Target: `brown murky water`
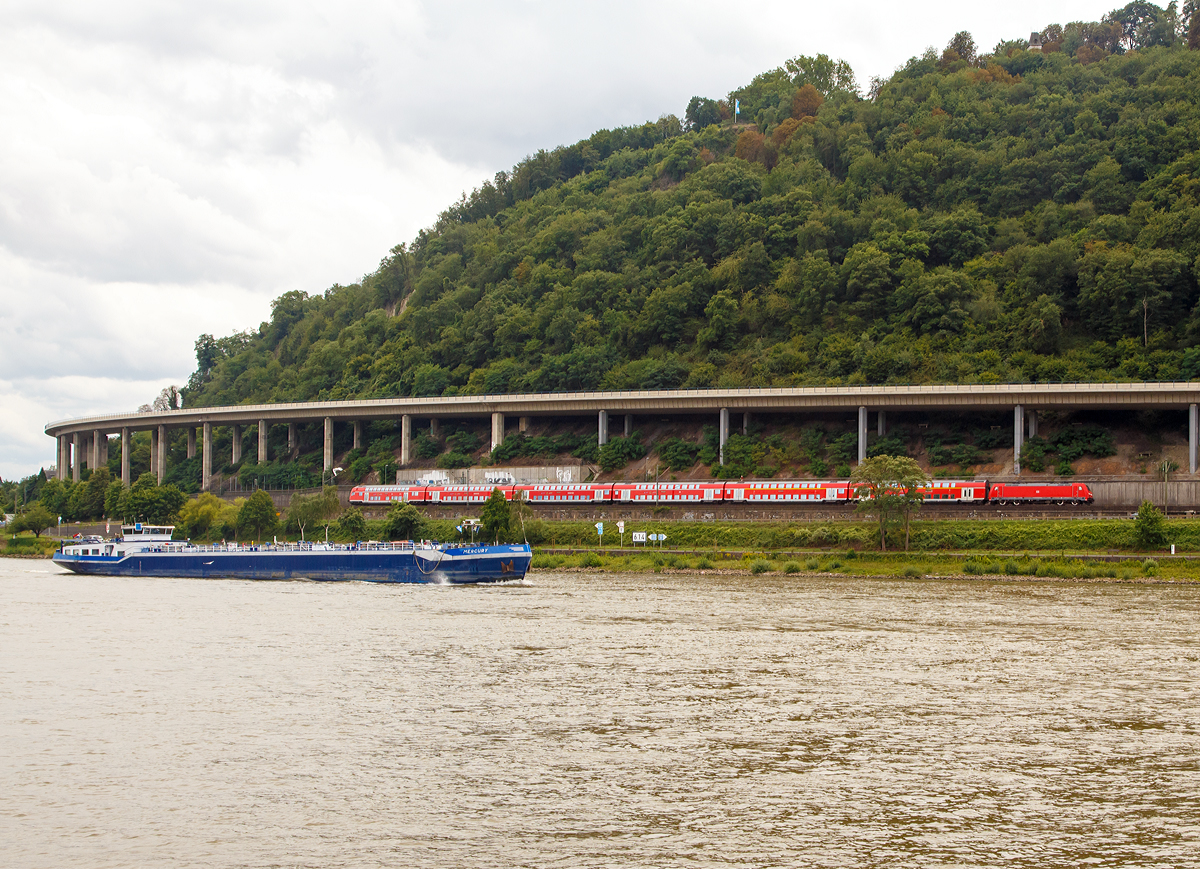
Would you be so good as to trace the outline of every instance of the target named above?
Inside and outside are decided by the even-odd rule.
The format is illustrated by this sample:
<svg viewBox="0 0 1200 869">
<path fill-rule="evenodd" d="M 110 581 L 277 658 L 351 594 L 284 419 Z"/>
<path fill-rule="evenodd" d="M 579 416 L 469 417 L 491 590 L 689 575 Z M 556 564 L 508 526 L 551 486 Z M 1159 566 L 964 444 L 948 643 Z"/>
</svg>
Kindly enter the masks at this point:
<svg viewBox="0 0 1200 869">
<path fill-rule="evenodd" d="M 1200 589 L 1194 587 L 537 574 L 515 586 L 466 588 L 74 577 L 44 562 L 0 561 L 0 864 L 6 867 L 977 866 L 1200 866 Z"/>
</svg>

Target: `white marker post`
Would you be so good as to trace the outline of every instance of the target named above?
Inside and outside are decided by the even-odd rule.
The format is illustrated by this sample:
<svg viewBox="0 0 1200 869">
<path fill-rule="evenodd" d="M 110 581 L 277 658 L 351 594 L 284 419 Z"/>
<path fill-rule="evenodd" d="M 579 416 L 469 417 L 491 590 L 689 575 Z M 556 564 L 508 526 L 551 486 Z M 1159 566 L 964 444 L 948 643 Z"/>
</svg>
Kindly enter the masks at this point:
<svg viewBox="0 0 1200 869">
<path fill-rule="evenodd" d="M 623 545 L 624 521 L 618 521 L 617 524 L 618 529 L 621 536 L 621 542 L 620 544 L 623 549 Z"/>
<path fill-rule="evenodd" d="M 599 540 L 599 547 L 602 548 L 602 539 L 604 527 L 603 522 L 599 522 L 594 524 L 598 532 Z"/>
</svg>

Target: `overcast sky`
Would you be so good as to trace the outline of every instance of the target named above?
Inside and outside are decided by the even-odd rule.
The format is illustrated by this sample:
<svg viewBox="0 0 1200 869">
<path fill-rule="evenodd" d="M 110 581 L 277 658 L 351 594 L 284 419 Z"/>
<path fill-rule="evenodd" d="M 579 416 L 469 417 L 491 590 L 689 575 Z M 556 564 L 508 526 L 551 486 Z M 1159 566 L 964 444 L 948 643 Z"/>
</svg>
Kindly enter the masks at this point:
<svg viewBox="0 0 1200 869">
<path fill-rule="evenodd" d="M 193 369 L 195 337 L 253 328 L 269 316 L 270 300 L 293 288 L 315 293 L 371 272 L 391 246 L 411 238 L 465 191 L 536 150 L 571 143 L 601 129 L 682 113 L 691 95 L 718 97 L 796 55 L 823 53 L 850 61 L 862 86 L 966 28 L 983 50 L 1054 22 L 1099 19 L 1110 7 L 1076 0 L 990 4 L 862 2 L 848 5 L 746 0 L 736 3 L 658 0 L 563 3 L 538 0 L 467 0 L 316 3 L 215 0 L 191 3 L 0 1 L 0 478 L 17 478 L 54 462 L 54 444 L 43 432 L 46 422 L 82 414 L 133 411 L 169 384 L 183 384 Z"/>
</svg>

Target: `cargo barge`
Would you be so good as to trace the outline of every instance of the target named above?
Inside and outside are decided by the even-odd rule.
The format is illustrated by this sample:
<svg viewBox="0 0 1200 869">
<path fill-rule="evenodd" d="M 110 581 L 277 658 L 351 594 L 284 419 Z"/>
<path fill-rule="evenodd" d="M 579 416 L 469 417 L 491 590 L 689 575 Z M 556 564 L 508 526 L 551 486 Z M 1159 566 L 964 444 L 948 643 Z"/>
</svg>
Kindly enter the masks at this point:
<svg viewBox="0 0 1200 869">
<path fill-rule="evenodd" d="M 532 556 L 529 544 L 460 546 L 430 542 L 286 543 L 201 545 L 172 540 L 174 526 L 139 526 L 123 526 L 121 536 L 108 540 L 95 536 L 64 542 L 52 560 L 70 571 L 86 575 L 207 578 L 231 578 L 261 580 L 369 581 L 374 582 L 451 584 L 522 580 L 528 570 Z"/>
</svg>

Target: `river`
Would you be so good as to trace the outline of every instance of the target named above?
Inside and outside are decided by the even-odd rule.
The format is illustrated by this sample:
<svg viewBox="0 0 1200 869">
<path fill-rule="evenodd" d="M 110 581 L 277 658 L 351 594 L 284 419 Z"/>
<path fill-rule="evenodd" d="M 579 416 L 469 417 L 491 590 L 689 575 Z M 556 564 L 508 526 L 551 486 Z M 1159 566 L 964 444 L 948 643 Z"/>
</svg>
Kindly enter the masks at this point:
<svg viewBox="0 0 1200 869">
<path fill-rule="evenodd" d="M 45 562 L 0 559 L 0 865 L 7 867 L 311 867 L 1200 866 L 1200 587 L 1169 585 L 539 573 L 514 586 L 447 587 L 76 577 Z"/>
</svg>

